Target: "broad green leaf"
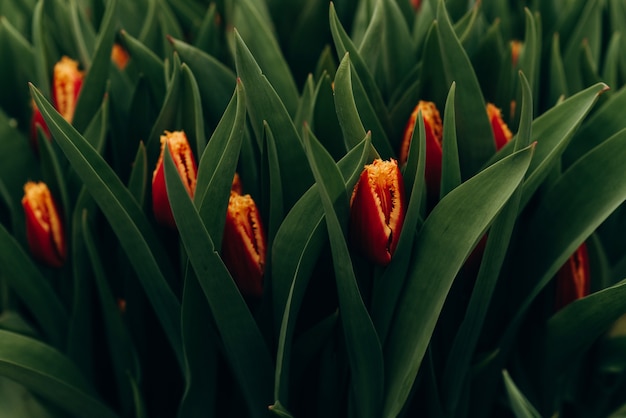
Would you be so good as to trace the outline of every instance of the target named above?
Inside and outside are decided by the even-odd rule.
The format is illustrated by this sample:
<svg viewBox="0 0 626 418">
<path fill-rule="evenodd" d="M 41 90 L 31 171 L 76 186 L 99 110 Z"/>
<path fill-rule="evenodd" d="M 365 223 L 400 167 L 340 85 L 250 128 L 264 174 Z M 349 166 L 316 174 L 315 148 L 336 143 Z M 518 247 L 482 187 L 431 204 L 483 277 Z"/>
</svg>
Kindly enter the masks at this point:
<svg viewBox="0 0 626 418">
<path fill-rule="evenodd" d="M 626 185 L 622 180 L 623 167 L 622 162 L 626 155 L 626 130 L 623 130 L 593 149 L 564 172 L 549 190 L 545 191 L 532 216 L 527 222 L 523 233 L 520 237 L 521 241 L 512 269 L 516 278 L 527 278 L 517 282 L 520 286 L 523 301 L 512 322 L 515 326 L 509 326 L 503 338 L 506 343 L 516 331 L 517 326 L 531 303 L 575 250 L 614 210 L 626 200 Z M 531 264 L 521 260 L 534 260 Z"/>
<path fill-rule="evenodd" d="M 518 187 L 509 201 L 498 215 L 488 233 L 485 246 L 473 291 L 463 319 L 453 341 L 444 371 L 442 382 L 442 390 L 447 410 L 453 413 L 457 410 L 463 386 L 466 382 L 469 370 L 493 294 L 502 268 L 517 219 L 522 189 Z M 516 139 L 516 148 L 521 149 L 529 145 L 531 134 L 531 126 L 533 115 L 533 108 L 531 88 L 529 82 L 520 71 L 520 83 L 523 87 L 523 97 L 519 133 Z"/>
<path fill-rule="evenodd" d="M 378 0 L 372 13 L 372 17 L 359 48 L 363 60 L 373 74 L 384 97 L 390 97 L 398 83 L 402 80 L 417 63 L 417 57 L 409 29 L 400 9 L 395 0 Z"/>
<path fill-rule="evenodd" d="M 452 190 L 461 184 L 461 172 L 459 163 L 459 159 L 457 143 L 455 107 L 455 97 L 456 84 L 452 83 L 446 102 L 444 112 L 443 127 L 442 150 L 442 172 L 440 190 L 440 199 Z"/>
<path fill-rule="evenodd" d="M 99 298 L 105 330 L 106 339 L 113 367 L 117 391 L 123 411 L 130 412 L 133 408 L 131 380 L 137 381 L 140 377 L 138 358 L 128 329 L 124 323 L 118 304 L 113 295 L 106 275 L 101 253 L 97 247 L 95 238 L 92 231 L 93 227 L 89 212 L 86 208 L 80 216 L 81 222 L 82 241 L 85 245 L 92 268 L 92 272 Z"/>
<path fill-rule="evenodd" d="M 449 289 L 463 262 L 491 222 L 521 182 L 530 163 L 533 149 L 527 148 L 484 170 L 451 192 L 435 207 L 417 235 L 412 256 L 412 268 L 396 310 L 396 314 L 385 347 L 386 380 L 387 386 L 384 411 L 386 416 L 391 417 L 396 415 L 404 405 L 422 360 Z"/>
<path fill-rule="evenodd" d="M 0 374 L 9 378 L 23 385 L 33 392 L 56 405 L 72 416 L 79 417 L 87 416 L 95 418 L 114 418 L 118 416 L 107 406 L 100 401 L 91 386 L 72 362 L 57 350 L 34 339 L 0 329 Z"/>
<path fill-rule="evenodd" d="M 208 143 L 198 165 L 198 175 L 194 200 L 206 228 L 212 238 L 216 248 L 220 248 L 230 193 L 240 151 L 245 127 L 246 107 L 246 95 L 242 83 L 238 82 L 230 102 L 221 120 Z"/>
<path fill-rule="evenodd" d="M 90 193 L 94 198 L 115 232 L 144 289 L 157 315 L 180 364 L 182 364 L 182 352 L 180 338 L 180 325 L 179 320 L 180 304 L 166 282 L 165 275 L 171 276 L 172 267 L 167 264 L 168 258 L 160 245 L 155 233 L 136 201 L 111 168 L 84 138 L 55 111 L 51 104 L 47 102 L 36 88 L 31 86 L 31 91 L 35 100 L 55 139 Z"/>
<path fill-rule="evenodd" d="M 86 74 L 76 104 L 76 110 L 72 122 L 79 132 L 83 132 L 102 103 L 107 88 L 109 69 L 111 65 L 111 52 L 113 45 L 117 28 L 117 22 L 116 18 L 117 8 L 117 0 L 112 0 L 107 3 L 106 12 L 102 22 L 96 43 L 93 57 L 91 61 L 92 66 L 86 65 Z"/>
<path fill-rule="evenodd" d="M 145 147 L 142 141 L 138 147 L 129 178 L 127 187 L 130 193 L 134 198 L 139 206 L 143 207 L 147 190 L 148 179 L 147 156 Z"/>
<path fill-rule="evenodd" d="M 157 56 L 154 52 L 149 49 L 139 40 L 132 36 L 124 30 L 121 30 L 120 37 L 124 46 L 129 52 L 132 62 L 137 68 L 149 81 L 149 86 L 152 93 L 157 104 L 161 104 L 165 98 L 166 92 L 166 81 L 164 77 L 164 64 L 162 59 Z"/>
<path fill-rule="evenodd" d="M 342 129 L 345 145 L 347 149 L 352 149 L 355 144 L 362 140 L 366 132 L 362 124 L 355 101 L 352 89 L 351 73 L 350 66 L 351 68 L 349 53 L 346 53 L 337 70 L 334 83 L 334 93 L 336 114 Z"/>
<path fill-rule="evenodd" d="M 247 404 L 251 418 L 265 416 L 267 407 L 271 402 L 271 389 L 273 381 L 272 363 L 267 346 L 253 317 L 223 262 L 217 252 L 212 239 L 186 190 L 183 185 L 168 148 L 163 159 L 167 189 L 173 213 L 180 235 L 181 240 L 210 307 L 218 331 L 224 345 L 224 351 Z"/>
<path fill-rule="evenodd" d="M 329 14 L 331 31 L 333 39 L 338 56 L 343 57 L 347 52 L 350 53 L 350 59 L 363 85 L 364 90 L 367 94 L 373 109 L 384 129 L 390 136 L 393 131 L 390 125 L 388 111 L 385 105 L 382 94 L 377 85 L 374 78 L 360 54 L 357 48 L 348 35 L 342 25 L 337 14 L 334 4 L 331 1 Z"/>
<path fill-rule="evenodd" d="M 70 27 L 79 54 L 80 60 L 85 66 L 87 68 L 91 68 L 91 56 L 93 52 L 96 34 L 94 29 L 89 22 L 87 22 L 86 17 L 78 4 L 77 0 L 70 0 L 68 6 L 69 15 L 71 23 L 71 27 Z"/>
<path fill-rule="evenodd" d="M 524 186 L 524 190 L 520 208 L 523 208 L 546 178 L 568 145 L 574 133 L 597 100 L 599 95 L 606 89 L 606 85 L 599 83 L 584 90 L 572 96 L 563 102 L 544 113 L 533 121 L 531 141 L 536 141 L 535 150 Z M 515 141 L 512 140 L 505 146 L 491 159 L 491 163 L 512 151 L 515 147 Z"/>
<path fill-rule="evenodd" d="M 600 105 L 593 113 L 580 127 L 574 134 L 570 144 L 564 153 L 564 162 L 569 165 L 599 144 L 615 134 L 626 126 L 626 122 L 619 117 L 619 110 L 626 106 L 626 88 L 621 88 L 615 92 L 610 98 Z"/>
<path fill-rule="evenodd" d="M 546 100 L 548 104 L 554 106 L 564 97 L 568 96 L 570 91 L 565 74 L 565 69 L 560 49 L 560 37 L 558 33 L 555 33 L 552 38 L 550 60 L 549 66 L 550 72 L 548 77 L 550 81 Z"/>
<path fill-rule="evenodd" d="M 26 305 L 43 332 L 49 339 L 51 344 L 57 347 L 64 347 L 66 338 L 66 327 L 69 319 L 67 311 L 56 294 L 47 278 L 42 274 L 33 261 L 9 233 L 4 226 L 0 225 L 0 270 L 2 274 L 2 279 Z"/>
<path fill-rule="evenodd" d="M 574 30 L 569 36 L 562 38 L 568 42 L 564 47 L 563 58 L 564 68 L 568 69 L 565 74 L 569 87 L 574 91 L 578 91 L 585 87 L 582 81 L 579 62 L 580 51 L 583 43 L 589 43 L 592 47 L 594 54 L 594 62 L 598 63 L 599 45 L 601 34 L 602 9 L 600 0 L 592 0 L 584 3 L 584 9 L 575 23 Z"/>
<path fill-rule="evenodd" d="M 183 346 L 185 354 L 185 378 L 186 382 L 185 391 L 182 397 L 178 411 L 178 418 L 206 415 L 214 411 L 218 396 L 217 381 L 219 337 L 210 321 L 205 320 L 211 317 L 211 312 L 206 299 L 190 265 L 188 265 L 183 290 L 181 318 L 181 324 L 183 335 Z"/>
<path fill-rule="evenodd" d="M 193 74 L 187 65 L 183 63 L 181 68 L 182 74 L 181 110 L 182 128 L 186 133 L 188 140 L 195 145 L 196 155 L 202 155 L 206 145 L 206 141 L 203 114 L 201 99 L 197 82 Z"/>
<path fill-rule="evenodd" d="M 180 57 L 182 62 L 188 65 L 196 80 L 202 100 L 202 105 L 206 120 L 213 125 L 217 125 L 220 117 L 227 105 L 229 101 L 236 83 L 236 76 L 231 69 L 213 57 L 207 54 L 199 49 L 174 38 L 170 38 L 170 41 Z"/>
<path fill-rule="evenodd" d="M 437 34 L 439 41 L 439 53 L 441 57 L 447 90 L 454 81 L 456 85 L 456 120 L 459 155 L 462 178 L 466 179 L 475 174 L 494 152 L 494 142 L 490 124 L 487 117 L 484 101 L 479 84 L 468 57 L 454 32 L 444 5 L 444 0 L 439 0 L 437 12 Z"/>
<path fill-rule="evenodd" d="M 160 151 L 160 145 L 159 138 L 166 131 L 173 131 L 178 129 L 180 125 L 178 119 L 182 91 L 181 72 L 181 64 L 176 53 L 173 60 L 173 71 L 167 83 L 166 95 L 158 116 L 152 127 L 150 134 L 146 142 L 146 148 L 148 155 L 148 161 L 156 161 Z"/>
<path fill-rule="evenodd" d="M 247 108 L 257 140 L 263 137 L 263 120 L 270 125 L 277 141 L 277 147 L 283 185 L 285 209 L 290 208 L 311 184 L 313 180 L 299 135 L 288 112 L 277 93 L 271 86 L 240 36 L 235 31 L 235 58 L 238 75 L 246 91 Z"/>
<path fill-rule="evenodd" d="M 349 211 L 349 203 L 342 174 L 333 159 L 310 132 L 305 131 L 304 136 L 305 145 L 324 211 L 333 259 L 339 303 L 340 317 L 342 323 L 351 375 L 351 392 L 354 396 L 356 417 L 380 417 L 383 391 L 383 359 L 380 341 L 359 290 L 351 260 L 348 245 L 345 238 Z M 337 199 L 330 197 L 339 194 Z"/>
<path fill-rule="evenodd" d="M 517 418 L 540 418 L 541 416 L 515 384 L 507 370 L 503 370 L 502 374 L 504 380 L 504 384 L 511 408 L 516 417 Z"/>
<path fill-rule="evenodd" d="M 35 79 L 40 89 L 46 97 L 51 97 L 50 80 L 48 70 L 49 69 L 48 60 L 45 47 L 45 32 L 43 24 L 43 10 L 44 0 L 38 0 L 37 4 L 33 12 L 32 27 L 32 41 L 34 52 L 34 57 Z"/>
<path fill-rule="evenodd" d="M 340 160 L 346 153 L 346 147 L 344 142 L 340 124 L 338 120 L 337 113 L 334 101 L 333 81 L 329 75 L 322 75 L 318 83 L 315 95 L 315 103 L 313 121 L 311 125 L 312 129 L 328 151 L 331 153 L 336 161 Z"/>
<path fill-rule="evenodd" d="M 271 248 L 275 236 L 285 216 L 283 201 L 283 192 L 280 180 L 280 168 L 278 160 L 278 151 L 276 147 L 276 142 L 270 126 L 266 123 L 265 125 L 263 166 L 262 175 L 264 179 L 263 184 L 264 189 L 262 195 L 263 209 L 267 220 L 266 229 L 267 242 L 268 248 Z M 307 129 L 306 125 L 303 129 Z"/>
<path fill-rule="evenodd" d="M 299 97 L 298 91 L 290 69 L 281 51 L 279 43 L 267 21 L 263 19 L 256 2 L 249 0 L 240 0 L 235 3 L 239 8 L 233 21 L 237 31 L 237 36 L 242 38 L 265 76 L 280 98 L 289 114 L 295 116 L 298 105 Z"/>
<path fill-rule="evenodd" d="M 287 404 L 290 385 L 290 369 L 292 340 L 296 322 L 310 278 L 323 246 L 328 240 L 323 227 L 324 215 L 316 185 L 314 184 L 291 209 L 283 221 L 275 237 L 272 248 L 272 299 L 274 307 L 275 330 L 280 330 L 277 356 L 275 398 Z M 371 141 L 367 135 L 361 145 L 353 148 L 338 164 L 344 178 L 346 189 L 352 189 L 371 151 Z"/>
<path fill-rule="evenodd" d="M 545 389 L 548 390 L 553 379 L 566 372 L 571 365 L 587 351 L 598 338 L 605 334 L 611 325 L 626 312 L 626 282 L 622 281 L 620 283 L 573 302 L 552 316 L 547 322 L 542 349 L 545 356 L 542 371 L 542 381 L 545 385 Z"/>
<path fill-rule="evenodd" d="M 527 78 L 530 86 L 533 97 L 539 97 L 541 57 L 542 52 L 541 43 L 542 38 L 541 27 L 541 22 L 538 15 L 534 15 L 527 9 L 524 10 L 525 18 L 525 36 L 523 46 L 520 53 L 518 69 L 523 72 Z M 517 82 L 517 93 L 515 97 L 516 100 L 521 100 L 523 92 L 523 86 Z"/>
</svg>

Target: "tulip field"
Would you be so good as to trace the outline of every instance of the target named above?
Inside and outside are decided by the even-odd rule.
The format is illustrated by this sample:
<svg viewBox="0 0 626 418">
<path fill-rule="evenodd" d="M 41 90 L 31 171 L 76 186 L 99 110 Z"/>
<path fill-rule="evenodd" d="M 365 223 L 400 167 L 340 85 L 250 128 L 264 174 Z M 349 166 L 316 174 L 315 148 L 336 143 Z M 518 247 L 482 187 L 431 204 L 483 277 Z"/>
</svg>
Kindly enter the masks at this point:
<svg viewBox="0 0 626 418">
<path fill-rule="evenodd" d="M 625 0 L 333 0 L 0 0 L 0 418 L 244 418 L 502 418 L 616 418 L 626 416 L 626 15 Z"/>
</svg>

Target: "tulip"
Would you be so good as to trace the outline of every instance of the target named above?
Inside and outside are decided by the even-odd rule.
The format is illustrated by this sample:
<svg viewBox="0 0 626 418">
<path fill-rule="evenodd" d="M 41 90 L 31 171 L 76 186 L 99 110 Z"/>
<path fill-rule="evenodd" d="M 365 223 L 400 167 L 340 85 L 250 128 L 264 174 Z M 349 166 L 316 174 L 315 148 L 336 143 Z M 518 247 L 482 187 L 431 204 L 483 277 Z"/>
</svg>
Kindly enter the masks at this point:
<svg viewBox="0 0 626 418">
<path fill-rule="evenodd" d="M 576 300 L 586 296 L 590 293 L 590 272 L 588 254 L 587 248 L 584 242 L 570 257 L 565 264 L 561 267 L 556 276 L 556 290 L 555 307 L 557 311 Z"/>
<path fill-rule="evenodd" d="M 27 182 L 24 187 L 24 196 L 21 201 L 25 214 L 27 240 L 32 254 L 36 259 L 52 267 L 62 267 L 66 258 L 66 245 L 62 222 L 55 202 L 46 184 L 42 182 Z"/>
<path fill-rule="evenodd" d="M 516 40 L 512 40 L 510 43 L 511 50 L 511 54 L 512 66 L 515 67 L 517 66 L 519 58 L 523 45 L 522 41 Z"/>
<path fill-rule="evenodd" d="M 256 204 L 249 194 L 243 195 L 231 191 L 227 212 L 222 245 L 222 258 L 244 298 L 257 299 L 261 297 L 263 290 L 263 278 L 266 255 L 266 237 L 260 216 Z"/>
<path fill-rule="evenodd" d="M 173 132 L 165 131 L 165 134 L 160 137 L 161 149 L 160 155 L 155 169 L 153 173 L 152 184 L 152 191 L 153 211 L 156 221 L 173 229 L 176 228 L 175 222 L 167 194 L 164 172 L 163 159 L 166 145 L 167 146 L 176 166 L 179 175 L 182 180 L 186 190 L 191 198 L 194 195 L 197 177 L 197 168 L 195 159 L 190 147 L 187 137 L 183 131 L 177 131 Z"/>
<path fill-rule="evenodd" d="M 398 243 L 405 216 L 405 195 L 403 179 L 396 160 L 392 159 L 387 162 L 377 158 L 372 164 L 366 165 L 352 193 L 350 204 L 350 234 L 353 241 L 365 255 L 378 264 L 385 265 L 389 263 Z"/>
<path fill-rule="evenodd" d="M 111 53 L 111 60 L 116 66 L 120 70 L 124 70 L 128 63 L 129 59 L 129 55 L 127 51 L 118 43 L 114 43 Z"/>
<path fill-rule="evenodd" d="M 412 6 L 414 10 L 418 11 L 421 5 L 421 0 L 410 0 Z"/>
<path fill-rule="evenodd" d="M 53 103 L 59 113 L 63 116 L 65 120 L 71 123 L 75 112 L 77 99 L 84 79 L 84 73 L 78 69 L 78 62 L 65 56 L 55 64 L 53 74 Z"/>
<path fill-rule="evenodd" d="M 239 174 L 235 172 L 233 179 L 231 187 L 231 191 L 232 191 L 238 194 L 242 194 L 242 185 Z"/>
<path fill-rule="evenodd" d="M 56 109 L 63 117 L 67 122 L 72 122 L 75 111 L 77 99 L 84 79 L 84 73 L 78 69 L 78 62 L 64 55 L 61 60 L 56 63 L 53 70 L 53 79 L 52 102 Z M 48 138 L 50 137 L 50 132 L 37 106 L 33 104 L 33 113 L 30 132 L 33 144 L 36 144 L 37 138 L 37 126 L 41 127 Z"/>
<path fill-rule="evenodd" d="M 507 125 L 503 120 L 501 114 L 501 110 L 491 103 L 487 103 L 486 109 L 491 126 L 494 137 L 495 142 L 496 150 L 498 150 L 508 143 L 513 136 Z"/>
<path fill-rule="evenodd" d="M 438 195 L 441 181 L 442 157 L 442 121 L 438 110 L 433 102 L 420 101 L 414 109 L 406 126 L 404 131 L 404 135 L 399 158 L 401 165 L 405 164 L 408 157 L 412 134 L 414 129 L 419 111 L 421 111 L 425 127 L 426 157 L 425 176 L 428 190 L 430 195 L 434 196 Z"/>
</svg>

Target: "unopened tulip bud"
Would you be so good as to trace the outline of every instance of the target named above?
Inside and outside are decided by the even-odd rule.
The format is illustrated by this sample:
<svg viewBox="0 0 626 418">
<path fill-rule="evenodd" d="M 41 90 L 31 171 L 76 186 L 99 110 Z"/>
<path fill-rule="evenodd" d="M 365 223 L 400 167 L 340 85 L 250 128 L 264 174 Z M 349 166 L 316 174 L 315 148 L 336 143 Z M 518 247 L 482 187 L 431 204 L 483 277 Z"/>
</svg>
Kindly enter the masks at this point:
<svg viewBox="0 0 626 418">
<path fill-rule="evenodd" d="M 486 109 L 491 126 L 494 137 L 495 142 L 496 150 L 498 150 L 508 143 L 513 136 L 507 125 L 502 118 L 500 109 L 491 103 L 487 103 Z"/>
<path fill-rule="evenodd" d="M 63 116 L 65 120 L 71 123 L 75 112 L 77 100 L 84 78 L 84 73 L 78 69 L 79 65 L 77 61 L 73 60 L 68 57 L 64 56 L 60 61 L 55 64 L 53 72 L 53 103 L 59 113 Z"/>
<path fill-rule="evenodd" d="M 52 267 L 62 267 L 66 258 L 66 245 L 62 222 L 57 206 L 46 184 L 42 182 L 27 182 L 24 187 L 24 195 L 21 202 L 25 213 L 26 229 L 27 240 L 32 254 L 37 260 Z"/>
<path fill-rule="evenodd" d="M 124 70 L 126 67 L 130 58 L 128 53 L 119 43 L 114 43 L 111 53 L 111 60 L 116 66 L 120 70 Z"/>
<path fill-rule="evenodd" d="M 197 178 L 197 167 L 195 159 L 184 131 L 166 132 L 160 137 L 161 147 L 161 152 L 155 169 L 153 173 L 152 184 L 152 196 L 154 216 L 158 222 L 174 229 L 176 228 L 175 222 L 167 193 L 163 160 L 166 145 L 172 157 L 180 177 L 188 194 L 193 197 L 195 190 Z"/>
<path fill-rule="evenodd" d="M 266 255 L 266 238 L 260 215 L 254 201 L 250 195 L 242 195 L 231 191 L 228 207 L 222 243 L 222 258 L 240 291 L 246 298 L 257 299 L 262 296 L 263 288 L 263 278 Z"/>
<path fill-rule="evenodd" d="M 366 165 L 353 191 L 350 204 L 350 234 L 353 241 L 365 255 L 375 262 L 381 265 L 388 265 L 397 246 L 405 215 L 405 195 L 403 179 L 396 160 L 384 161 L 380 159 L 375 159 L 372 164 Z"/>
<path fill-rule="evenodd" d="M 415 107 L 405 128 L 403 140 L 400 151 L 399 160 L 401 165 L 405 164 L 407 160 L 413 131 L 416 124 L 418 114 L 421 110 L 424 123 L 426 136 L 425 140 L 426 148 L 426 157 L 425 176 L 428 190 L 430 195 L 438 195 L 441 180 L 442 160 L 442 134 L 443 130 L 442 121 L 438 110 L 433 102 L 419 101 L 418 105 Z"/>
<path fill-rule="evenodd" d="M 586 296 L 590 293 L 590 273 L 588 253 L 587 248 L 585 243 L 583 243 L 560 269 L 556 276 L 556 290 L 555 307 L 557 311 L 568 305 L 570 303 Z"/>
</svg>

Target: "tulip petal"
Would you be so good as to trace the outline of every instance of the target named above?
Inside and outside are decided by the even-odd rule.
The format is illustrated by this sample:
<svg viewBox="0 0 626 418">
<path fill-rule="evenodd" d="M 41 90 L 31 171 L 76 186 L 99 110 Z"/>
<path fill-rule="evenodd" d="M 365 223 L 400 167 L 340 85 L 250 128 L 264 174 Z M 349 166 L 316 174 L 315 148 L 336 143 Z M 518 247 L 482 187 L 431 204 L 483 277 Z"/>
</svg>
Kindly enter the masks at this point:
<svg viewBox="0 0 626 418">
<path fill-rule="evenodd" d="M 84 73 L 78 69 L 78 62 L 64 55 L 60 61 L 56 63 L 54 67 L 53 84 L 53 102 L 57 110 L 67 121 L 71 123 L 75 112 L 77 99 L 84 79 Z"/>
<path fill-rule="evenodd" d="M 152 186 L 153 211 L 157 222 L 175 229 L 175 223 L 168 197 L 165 181 L 163 162 L 163 156 L 166 145 L 169 150 L 185 188 L 192 199 L 195 191 L 197 176 L 197 167 L 195 159 L 184 131 L 167 132 L 160 137 L 161 145 L 161 152 L 155 169 L 153 173 Z"/>
<path fill-rule="evenodd" d="M 47 186 L 43 183 L 27 182 L 24 187 L 24 196 L 22 200 L 22 205 L 24 209 L 26 221 L 27 238 L 30 249 L 34 257 L 40 261 L 53 267 L 61 267 L 65 261 L 66 255 L 66 246 L 62 223 L 55 203 Z"/>
<path fill-rule="evenodd" d="M 258 298 L 262 295 L 263 287 L 263 277 L 266 254 L 266 239 L 260 216 L 255 203 L 250 195 L 242 195 L 232 191 L 229 202 L 222 245 L 222 257 L 226 265 L 242 294 L 247 297 Z"/>
<path fill-rule="evenodd" d="M 352 238 L 366 255 L 378 264 L 385 265 L 389 263 L 397 245 L 405 214 L 404 184 L 396 160 L 385 161 L 378 159 L 371 164 L 366 165 L 354 189 L 351 199 L 351 232 Z"/>
</svg>

